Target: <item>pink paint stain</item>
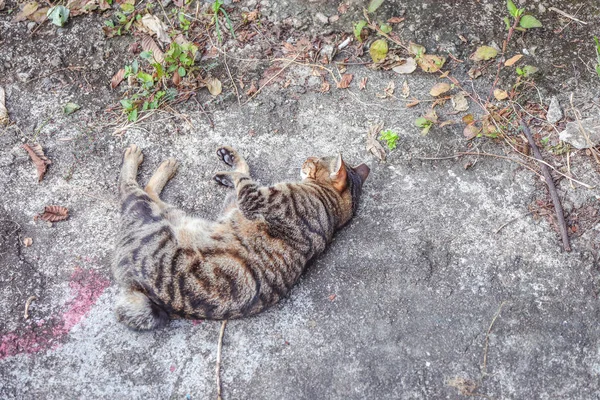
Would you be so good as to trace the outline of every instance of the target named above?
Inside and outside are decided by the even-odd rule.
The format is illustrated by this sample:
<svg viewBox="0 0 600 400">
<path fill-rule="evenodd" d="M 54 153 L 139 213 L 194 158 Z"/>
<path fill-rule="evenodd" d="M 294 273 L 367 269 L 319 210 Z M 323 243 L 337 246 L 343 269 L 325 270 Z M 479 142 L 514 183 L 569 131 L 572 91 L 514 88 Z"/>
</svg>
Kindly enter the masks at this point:
<svg viewBox="0 0 600 400">
<path fill-rule="evenodd" d="M 57 348 L 61 345 L 62 341 L 79 322 L 86 316 L 110 282 L 93 270 L 84 270 L 78 267 L 73 273 L 70 279 L 69 284 L 73 298 L 67 305 L 67 311 L 62 314 L 60 318 L 49 321 L 40 321 L 34 331 L 32 326 L 28 326 L 25 332 L 11 332 L 0 336 L 0 360 L 20 354 L 33 354 L 38 352 Z"/>
<path fill-rule="evenodd" d="M 172 373 L 176 370 L 176 366 L 175 365 L 171 365 L 170 368 L 170 372 Z"/>
</svg>

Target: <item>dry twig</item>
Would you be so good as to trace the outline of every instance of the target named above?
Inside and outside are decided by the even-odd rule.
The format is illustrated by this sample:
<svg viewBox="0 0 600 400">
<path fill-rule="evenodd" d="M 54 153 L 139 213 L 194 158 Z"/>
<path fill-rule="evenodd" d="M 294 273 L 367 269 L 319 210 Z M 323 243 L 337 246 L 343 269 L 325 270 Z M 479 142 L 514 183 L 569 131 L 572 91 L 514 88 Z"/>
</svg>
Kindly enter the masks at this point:
<svg viewBox="0 0 600 400">
<path fill-rule="evenodd" d="M 520 124 L 522 129 L 526 136 L 530 146 L 532 148 L 535 158 L 540 161 L 540 166 L 550 193 L 555 210 L 563 244 L 563 249 L 569 253 L 571 250 L 567 228 L 561 203 L 554 183 L 548 167 L 545 163 L 529 129 L 523 121 L 521 120 Z"/>
<path fill-rule="evenodd" d="M 218 341 L 217 355 L 216 366 L 216 373 L 217 395 L 217 400 L 222 400 L 221 391 L 220 369 L 222 344 L 224 333 L 227 322 L 227 320 L 223 320 L 220 331 Z"/>
<path fill-rule="evenodd" d="M 482 373 L 482 377 L 486 375 L 487 375 L 487 357 L 489 345 L 489 336 L 496 320 L 500 314 L 501 311 L 506 302 L 507 301 L 503 301 L 500 305 L 495 315 L 492 320 L 486 333 L 484 348 L 483 358 Z"/>
<path fill-rule="evenodd" d="M 24 314 L 24 318 L 26 321 L 29 317 L 29 310 L 30 306 L 33 301 L 37 300 L 37 297 L 35 296 L 31 296 L 26 300 Z"/>
</svg>

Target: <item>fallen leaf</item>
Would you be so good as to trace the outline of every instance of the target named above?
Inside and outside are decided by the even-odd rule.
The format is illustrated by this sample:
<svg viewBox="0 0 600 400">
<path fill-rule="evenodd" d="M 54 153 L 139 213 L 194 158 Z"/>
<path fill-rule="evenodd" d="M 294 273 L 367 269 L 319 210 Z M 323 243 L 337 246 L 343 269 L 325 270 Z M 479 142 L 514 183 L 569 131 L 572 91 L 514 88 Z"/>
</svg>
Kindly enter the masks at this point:
<svg viewBox="0 0 600 400">
<path fill-rule="evenodd" d="M 111 88 L 114 89 L 123 81 L 125 73 L 125 71 L 124 69 L 120 69 L 111 79 Z"/>
<path fill-rule="evenodd" d="M 141 44 L 144 51 L 151 51 L 155 61 L 162 64 L 164 60 L 164 54 L 150 35 L 144 35 Z"/>
<path fill-rule="evenodd" d="M 416 61 L 423 71 L 431 73 L 436 72 L 440 70 L 444 64 L 446 60 L 446 58 L 442 56 L 432 55 L 428 55 L 426 54 L 417 58 Z"/>
<path fill-rule="evenodd" d="M 4 87 L 0 87 L 0 125 L 6 125 L 10 122 L 9 121 L 8 111 L 5 105 L 5 92 L 3 88 Z"/>
<path fill-rule="evenodd" d="M 394 81 L 390 81 L 384 90 L 384 93 L 382 94 L 377 93 L 376 96 L 376 97 L 380 98 L 384 98 L 393 97 L 393 96 L 395 89 L 395 85 Z"/>
<path fill-rule="evenodd" d="M 62 206 L 52 205 L 50 206 L 45 206 L 44 212 L 36 216 L 33 220 L 41 219 L 48 222 L 55 222 L 64 220 L 68 218 L 69 214 L 68 209 Z"/>
<path fill-rule="evenodd" d="M 174 85 L 179 86 L 179 85 L 181 82 L 181 77 L 178 71 L 175 71 L 172 78 L 172 81 Z"/>
<path fill-rule="evenodd" d="M 69 102 L 64 105 L 63 110 L 64 114 L 68 116 L 81 108 L 78 104 L 71 102 Z"/>
<path fill-rule="evenodd" d="M 171 39 L 167 33 L 167 27 L 156 15 L 146 14 L 141 20 L 141 24 L 154 34 L 156 34 L 157 38 L 162 42 L 167 44 L 171 42 Z"/>
<path fill-rule="evenodd" d="M 23 239 L 23 245 L 26 247 L 30 247 L 32 245 L 33 241 L 33 239 L 29 237 L 27 237 Z"/>
<path fill-rule="evenodd" d="M 4 9 L 5 7 L 5 0 L 0 0 L 0 11 Z"/>
<path fill-rule="evenodd" d="M 337 83 L 337 87 L 341 89 L 348 88 L 350 84 L 353 79 L 353 74 L 343 74 L 341 80 Z"/>
<path fill-rule="evenodd" d="M 247 97 L 248 96 L 251 96 L 255 94 L 258 90 L 258 89 L 256 86 L 256 81 L 254 80 L 252 80 L 250 87 L 246 92 Z"/>
<path fill-rule="evenodd" d="M 383 123 L 379 123 L 370 126 L 368 130 L 366 141 L 366 146 L 367 152 L 372 154 L 381 161 L 386 161 L 386 154 L 385 150 L 381 144 L 377 139 L 378 135 L 383 129 Z"/>
<path fill-rule="evenodd" d="M 384 39 L 378 39 L 372 43 L 369 49 L 369 53 L 374 63 L 377 63 L 385 59 L 388 52 L 388 42 Z"/>
<path fill-rule="evenodd" d="M 469 108 L 469 104 L 463 92 L 460 92 L 454 95 L 453 95 L 451 99 L 452 105 L 455 110 L 459 112 L 465 111 Z"/>
<path fill-rule="evenodd" d="M 47 14 L 49 7 L 42 7 L 44 8 L 39 8 L 33 13 L 27 17 L 28 19 L 37 23 L 40 24 L 46 20 L 48 19 Z"/>
<path fill-rule="evenodd" d="M 468 114 L 464 116 L 463 116 L 462 120 L 466 125 L 470 124 L 474 122 L 474 116 L 472 114 Z"/>
<path fill-rule="evenodd" d="M 12 21 L 17 22 L 24 21 L 31 15 L 39 8 L 39 4 L 34 1 L 24 4 L 20 12 L 16 14 Z"/>
<path fill-rule="evenodd" d="M 417 64 L 414 58 L 410 57 L 406 59 L 405 59 L 403 63 L 392 68 L 393 71 L 399 74 L 409 74 L 415 71 Z"/>
<path fill-rule="evenodd" d="M 439 127 L 441 128 L 446 126 L 456 124 L 456 121 L 452 120 L 449 120 L 445 121 L 441 123 L 440 123 Z"/>
<path fill-rule="evenodd" d="M 329 91 L 330 89 L 330 85 L 328 81 L 324 79 L 321 85 L 319 90 L 321 93 L 325 93 Z"/>
<path fill-rule="evenodd" d="M 408 48 L 409 53 L 415 56 L 419 57 L 425 54 L 426 50 L 424 46 L 411 42 L 410 41 Z"/>
<path fill-rule="evenodd" d="M 470 69 L 469 70 L 467 73 L 472 79 L 476 79 L 482 75 L 482 74 L 481 70 L 477 67 L 476 68 L 475 66 Z"/>
<path fill-rule="evenodd" d="M 444 93 L 448 92 L 451 88 L 450 84 L 443 82 L 442 82 L 435 84 L 431 89 L 429 93 L 431 94 L 429 95 L 436 97 Z"/>
<path fill-rule="evenodd" d="M 336 294 L 332 294 L 327 298 L 331 301 L 334 301 L 336 297 Z"/>
<path fill-rule="evenodd" d="M 488 46 L 481 46 L 476 49 L 476 50 L 470 57 L 471 60 L 476 61 L 484 61 L 489 60 L 496 57 L 498 53 L 498 52 L 495 48 Z"/>
<path fill-rule="evenodd" d="M 407 98 L 410 94 L 410 89 L 408 84 L 406 80 L 404 80 L 402 87 L 402 97 Z"/>
<path fill-rule="evenodd" d="M 371 13 L 375 12 L 382 4 L 384 0 L 371 0 L 367 9 L 368 12 Z"/>
<path fill-rule="evenodd" d="M 395 24 L 403 22 L 406 19 L 403 17 L 392 17 L 387 20 L 387 22 L 391 24 Z"/>
<path fill-rule="evenodd" d="M 58 5 L 50 8 L 47 12 L 47 16 L 50 21 L 55 25 L 61 27 L 67 22 L 70 13 L 69 9 L 62 5 Z"/>
<path fill-rule="evenodd" d="M 519 54 L 518 54 L 514 56 L 507 60 L 506 59 L 505 66 L 511 66 L 513 65 L 523 57 L 523 55 Z"/>
<path fill-rule="evenodd" d="M 508 98 L 508 93 L 504 90 L 496 88 L 493 92 L 495 98 L 500 101 L 505 99 Z"/>
<path fill-rule="evenodd" d="M 367 80 L 368 82 L 368 77 L 362 77 L 358 85 L 359 89 L 360 90 L 364 90 L 366 88 Z"/>
<path fill-rule="evenodd" d="M 519 74 L 524 76 L 525 77 L 529 77 L 539 71 L 539 68 L 530 65 L 526 65 L 522 68 L 517 67 L 516 69 Z"/>
<path fill-rule="evenodd" d="M 463 132 L 463 134 L 467 140 L 471 140 L 479 134 L 481 130 L 481 128 L 476 127 L 474 123 L 469 123 L 465 128 Z"/>
<path fill-rule="evenodd" d="M 413 107 L 419 104 L 420 102 L 421 101 L 417 99 L 413 99 L 411 102 L 406 104 L 406 107 L 409 108 Z"/>
<path fill-rule="evenodd" d="M 47 165 L 52 163 L 44 154 L 42 146 L 38 144 L 31 146 L 25 144 L 21 146 L 28 152 L 31 159 L 36 167 L 38 175 L 38 182 L 41 182 L 47 169 Z"/>
<path fill-rule="evenodd" d="M 205 84 L 206 84 L 209 91 L 213 96 L 218 96 L 222 91 L 222 86 L 221 82 L 218 78 L 212 77 L 210 77 L 205 80 Z"/>
</svg>

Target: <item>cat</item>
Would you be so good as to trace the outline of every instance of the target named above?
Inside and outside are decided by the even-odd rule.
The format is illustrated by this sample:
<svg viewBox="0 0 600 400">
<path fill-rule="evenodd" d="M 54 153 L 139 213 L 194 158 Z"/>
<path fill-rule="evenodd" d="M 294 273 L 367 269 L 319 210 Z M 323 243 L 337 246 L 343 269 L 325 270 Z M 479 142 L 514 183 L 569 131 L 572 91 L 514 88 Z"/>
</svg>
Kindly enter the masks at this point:
<svg viewBox="0 0 600 400">
<path fill-rule="evenodd" d="M 120 287 L 115 308 L 117 320 L 136 330 L 149 330 L 163 326 L 172 318 L 207 319 L 229 319 L 253 315 L 276 303 L 287 294 L 303 272 L 308 262 L 324 250 L 336 231 L 345 225 L 357 211 L 363 184 L 371 170 L 364 163 L 354 168 L 346 166 L 341 157 L 308 158 L 301 167 L 302 181 L 297 183 L 280 183 L 270 186 L 261 186 L 250 177 L 248 164 L 237 151 L 227 145 L 218 149 L 216 155 L 233 170 L 215 173 L 215 182 L 235 190 L 226 197 L 222 215 L 215 221 L 186 216 L 184 212 L 162 201 L 158 196 L 166 184 L 174 175 L 178 167 L 177 160 L 168 159 L 159 166 L 143 190 L 135 180 L 143 155 L 139 147 L 132 145 L 125 150 L 119 181 L 121 224 L 113 266 L 113 274 Z"/>
</svg>

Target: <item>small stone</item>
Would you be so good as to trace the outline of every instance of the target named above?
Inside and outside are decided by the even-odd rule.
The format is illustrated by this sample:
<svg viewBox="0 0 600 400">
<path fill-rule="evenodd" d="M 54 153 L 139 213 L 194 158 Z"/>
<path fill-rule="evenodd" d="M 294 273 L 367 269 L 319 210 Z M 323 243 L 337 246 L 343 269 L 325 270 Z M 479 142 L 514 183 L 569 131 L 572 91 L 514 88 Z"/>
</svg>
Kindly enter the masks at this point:
<svg viewBox="0 0 600 400">
<path fill-rule="evenodd" d="M 315 14 L 315 16 L 320 22 L 324 24 L 328 24 L 329 23 L 329 19 L 322 13 L 318 12 L 320 13 Z"/>
<path fill-rule="evenodd" d="M 339 19 L 340 18 L 339 15 L 334 15 L 330 17 L 329 18 L 329 22 L 332 23 L 337 22 Z"/>
<path fill-rule="evenodd" d="M 563 112 L 557 99 L 556 96 L 553 96 L 550 102 L 550 103 L 546 116 L 547 121 L 552 124 L 555 124 L 563 118 Z"/>
<path fill-rule="evenodd" d="M 565 130 L 559 134 L 560 141 L 561 140 L 568 143 L 578 149 L 586 149 L 600 144 L 600 118 L 589 118 L 579 121 L 569 122 L 566 126 Z M 583 129 L 589 138 L 589 142 L 581 131 L 580 124 L 582 129 Z"/>
</svg>

